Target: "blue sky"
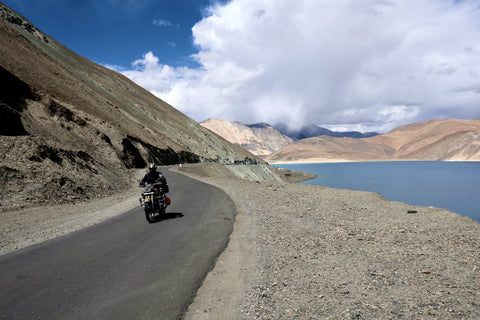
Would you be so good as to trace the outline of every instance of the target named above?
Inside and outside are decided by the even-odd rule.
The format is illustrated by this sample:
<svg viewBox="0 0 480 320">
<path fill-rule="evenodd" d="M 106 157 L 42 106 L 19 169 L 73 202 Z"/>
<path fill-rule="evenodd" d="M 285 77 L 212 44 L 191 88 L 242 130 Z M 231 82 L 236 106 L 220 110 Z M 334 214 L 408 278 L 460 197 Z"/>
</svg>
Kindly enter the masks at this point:
<svg viewBox="0 0 480 320">
<path fill-rule="evenodd" d="M 193 42 L 191 29 L 195 23 L 201 20 L 203 12 L 210 5 L 210 0 L 32 0 L 2 0 L 3 3 L 23 15 L 42 31 L 59 41 L 77 53 L 91 60 L 101 64 L 114 65 L 125 68 L 130 67 L 131 63 L 149 51 L 153 52 L 166 64 L 174 66 L 184 65 L 193 66 L 197 64 L 189 56 L 196 52 Z"/>
<path fill-rule="evenodd" d="M 335 130 L 351 130 L 384 132 L 405 124 L 439 118 L 454 118 L 467 119 L 480 118 L 480 0 L 233 0 L 227 1 L 199 0 L 0 0 L 23 15 L 40 29 L 82 56 L 122 73 L 196 121 L 214 117 L 247 123 L 266 122 L 270 123 L 283 122 L 291 125 L 316 124 Z"/>
</svg>

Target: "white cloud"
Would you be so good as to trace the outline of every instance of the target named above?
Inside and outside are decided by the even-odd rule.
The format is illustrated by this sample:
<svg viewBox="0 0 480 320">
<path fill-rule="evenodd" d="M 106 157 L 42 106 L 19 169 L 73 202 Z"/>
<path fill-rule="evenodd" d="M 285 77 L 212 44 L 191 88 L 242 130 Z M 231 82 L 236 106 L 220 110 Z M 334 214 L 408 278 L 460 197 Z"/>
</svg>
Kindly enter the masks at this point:
<svg viewBox="0 0 480 320">
<path fill-rule="evenodd" d="M 151 22 L 155 25 L 162 26 L 168 27 L 166 26 L 171 26 L 171 22 L 167 20 L 159 18 L 155 19 Z"/>
<path fill-rule="evenodd" d="M 192 28 L 193 38 L 199 52 L 192 57 L 202 66 L 198 69 L 174 68 L 162 64 L 151 51 L 133 63 L 134 69 L 123 73 L 188 115 L 199 121 L 213 116 L 250 123 L 264 121 L 272 123 L 280 121 L 296 125 L 313 123 L 348 126 L 356 128 L 388 130 L 398 125 L 440 117 L 480 118 L 480 9 L 480 3 L 474 0 L 453 1 L 445 0 L 335 0 L 234 0 L 226 4 L 217 4 L 208 9 L 206 17 Z"/>
</svg>

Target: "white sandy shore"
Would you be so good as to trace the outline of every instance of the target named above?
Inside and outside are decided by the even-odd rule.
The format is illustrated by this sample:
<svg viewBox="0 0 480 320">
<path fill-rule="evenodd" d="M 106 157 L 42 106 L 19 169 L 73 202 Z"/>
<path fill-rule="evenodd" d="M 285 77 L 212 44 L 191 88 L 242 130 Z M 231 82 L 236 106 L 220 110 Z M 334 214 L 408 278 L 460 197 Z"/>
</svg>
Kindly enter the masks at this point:
<svg viewBox="0 0 480 320">
<path fill-rule="evenodd" d="M 334 163 L 355 162 L 364 162 L 362 161 L 357 161 L 342 159 L 319 158 L 318 158 L 313 158 L 309 159 L 296 160 L 286 161 L 268 161 L 269 164 L 302 164 L 321 163 Z"/>
<path fill-rule="evenodd" d="M 309 158 L 311 159 L 306 159 L 286 161 L 269 161 L 268 163 L 273 165 L 290 164 L 304 164 L 327 163 L 339 163 L 360 162 L 399 162 L 403 161 L 405 162 L 426 161 L 430 161 L 428 160 L 402 159 L 384 160 L 352 160 L 342 159 L 320 158 Z M 456 162 L 479 162 L 475 161 L 455 160 L 450 159 L 448 160 L 431 160 L 433 161 Z"/>
</svg>

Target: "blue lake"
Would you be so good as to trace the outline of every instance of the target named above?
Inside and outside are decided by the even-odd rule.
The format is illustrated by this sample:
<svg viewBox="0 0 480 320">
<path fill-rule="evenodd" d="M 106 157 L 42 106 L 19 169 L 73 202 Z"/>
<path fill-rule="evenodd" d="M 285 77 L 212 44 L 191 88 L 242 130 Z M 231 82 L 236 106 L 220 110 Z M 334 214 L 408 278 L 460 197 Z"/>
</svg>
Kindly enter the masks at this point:
<svg viewBox="0 0 480 320">
<path fill-rule="evenodd" d="M 440 207 L 470 217 L 480 223 L 480 162 L 472 162 L 402 161 L 400 162 L 359 162 L 337 163 L 287 164 L 274 164 L 278 167 L 317 174 L 318 178 L 303 182 L 301 184 L 320 185 L 336 188 L 377 192 L 389 200 L 405 202 L 414 205 Z"/>
</svg>

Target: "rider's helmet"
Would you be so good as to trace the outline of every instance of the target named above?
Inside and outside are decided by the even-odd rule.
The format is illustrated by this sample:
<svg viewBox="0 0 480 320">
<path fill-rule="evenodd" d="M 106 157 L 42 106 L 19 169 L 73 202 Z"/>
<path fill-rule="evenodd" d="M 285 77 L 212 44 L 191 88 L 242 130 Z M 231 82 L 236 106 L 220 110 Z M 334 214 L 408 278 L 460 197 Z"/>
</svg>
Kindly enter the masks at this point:
<svg viewBox="0 0 480 320">
<path fill-rule="evenodd" d="M 155 163 L 150 163 L 149 166 L 149 170 L 152 171 L 156 171 L 157 166 L 156 165 Z"/>
</svg>

